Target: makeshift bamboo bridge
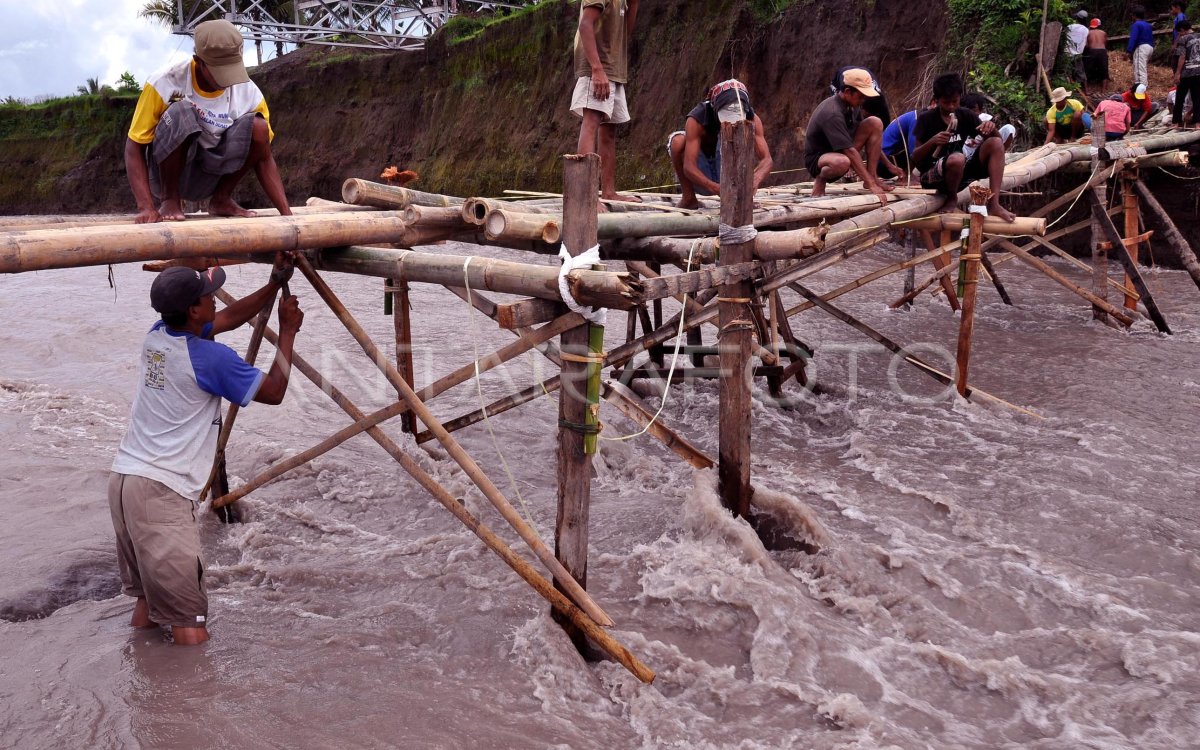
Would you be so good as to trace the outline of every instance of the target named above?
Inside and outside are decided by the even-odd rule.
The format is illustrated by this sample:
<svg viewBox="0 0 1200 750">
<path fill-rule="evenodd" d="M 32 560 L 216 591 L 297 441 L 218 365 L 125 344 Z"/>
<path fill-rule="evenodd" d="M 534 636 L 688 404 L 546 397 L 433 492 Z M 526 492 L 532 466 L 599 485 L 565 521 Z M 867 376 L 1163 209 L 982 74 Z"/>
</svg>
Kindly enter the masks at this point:
<svg viewBox="0 0 1200 750">
<path fill-rule="evenodd" d="M 1012 301 L 995 268 L 1014 258 L 1044 273 L 1088 303 L 1096 318 L 1118 327 L 1131 325 L 1145 313 L 1164 334 L 1170 329 L 1138 269 L 1138 251 L 1151 235 L 1141 229 L 1141 211 L 1149 211 L 1200 287 L 1200 261 L 1139 177 L 1139 168 L 1187 164 L 1186 147 L 1200 141 L 1200 131 L 1148 133 L 1106 146 L 1101 121 L 1090 145 L 1045 146 L 1010 158 L 1002 185 L 1006 192 L 1057 171 L 1083 173 L 1082 184 L 1011 224 L 985 216 L 989 187 L 976 183 L 960 194 L 970 213 L 936 214 L 942 199 L 923 190 L 899 188 L 883 201 L 850 185 L 832 185 L 827 196 L 814 198 L 806 183 L 754 191 L 752 130 L 743 123 L 722 125 L 723 170 L 720 199 L 706 200 L 698 210 L 680 210 L 664 195 L 643 194 L 641 203 L 599 202 L 597 156 L 565 156 L 563 195 L 524 195 L 519 199 L 456 198 L 352 179 L 343 186 L 343 204 L 314 199 L 287 218 L 265 210 L 256 219 L 207 219 L 134 226 L 131 216 L 0 217 L 0 274 L 139 261 L 152 270 L 173 264 L 270 263 L 276 251 L 295 251 L 299 270 L 397 392 L 399 400 L 369 413 L 361 408 L 297 351 L 293 365 L 347 414 L 350 423 L 316 445 L 282 460 L 232 490 L 224 478 L 223 457 L 237 414 L 234 406 L 224 421 L 211 482 L 214 509 L 228 509 L 255 489 L 364 432 L 546 600 L 581 649 L 594 645 L 647 683 L 655 673 L 604 630 L 615 623 L 586 592 L 591 466 L 601 430 L 600 405 L 606 403 L 693 467 L 717 467 L 720 499 L 734 514 L 749 518 L 752 499 L 750 397 L 756 376 L 775 394 L 791 379 L 806 383 L 805 364 L 813 354 L 797 335 L 791 319 L 814 306 L 870 337 L 914 368 L 963 395 L 1031 413 L 970 385 L 968 376 L 978 280 L 985 277 L 1009 305 Z M 553 552 L 456 440 L 455 431 L 557 391 L 559 402 L 557 441 L 557 517 Z M 930 287 L 961 313 L 955 371 L 943 372 L 832 302 L 843 295 L 900 271 L 908 271 L 905 294 L 892 305 L 903 306 Z M 420 318 L 408 302 L 412 283 L 444 286 L 516 338 L 418 389 L 412 358 L 412 327 Z M 627 386 L 636 377 L 672 382 L 715 377 L 720 387 L 719 455 L 707 455 L 668 425 Z M 546 577 L 432 477 L 381 425 L 396 418 L 417 443 L 438 441 L 549 573 Z M 559 368 L 559 374 L 454 419 L 439 421 L 426 404 L 440 394 L 534 349 Z M 394 357 L 373 341 L 324 280 L 329 271 L 381 278 L 394 322 Z M 806 279 L 891 237 L 903 229 L 910 255 L 820 296 L 807 286 Z M 563 267 L 440 252 L 444 240 L 565 256 Z M 1092 264 L 1075 259 L 1053 244 L 1056 239 L 1085 229 L 1092 234 Z M 1078 285 L 1031 253 L 1045 249 L 1089 273 L 1090 285 Z M 604 351 L 604 310 L 625 312 L 625 343 Z M 277 341 L 268 321 L 274 300 L 255 321 L 247 358 L 254 361 L 262 340 Z M 1062 228 L 1053 221 L 1082 199 L 1090 206 L 1091 218 Z M 1125 266 L 1125 282 L 1109 279 L 1108 262 L 1112 254 Z M 703 346 L 703 326 L 716 327 L 718 347 Z M 935 271 L 918 285 L 913 270 L 929 262 Z M 789 309 L 781 293 L 786 289 L 805 300 Z M 1114 182 L 1122 201 L 1110 208 L 1109 183 Z M 670 342 L 686 364 L 665 360 Z M 668 319 L 663 305 L 674 299 L 680 311 Z M 488 293 L 520 296 L 517 301 L 495 302 Z M 917 234 L 927 249 L 915 251 Z M 1112 221 L 1123 217 L 1123 234 Z"/>
</svg>

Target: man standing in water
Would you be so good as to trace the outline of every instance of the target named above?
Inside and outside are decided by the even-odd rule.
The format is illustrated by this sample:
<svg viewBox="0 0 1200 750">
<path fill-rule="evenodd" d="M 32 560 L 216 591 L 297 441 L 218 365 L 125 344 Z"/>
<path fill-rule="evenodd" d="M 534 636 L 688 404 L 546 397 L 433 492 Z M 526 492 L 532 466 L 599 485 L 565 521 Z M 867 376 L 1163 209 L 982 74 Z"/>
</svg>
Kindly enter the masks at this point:
<svg viewBox="0 0 1200 750">
<path fill-rule="evenodd" d="M 144 86 L 129 129 L 124 154 L 128 180 L 138 207 L 137 223 L 184 220 L 181 200 L 208 200 L 209 215 L 247 217 L 256 215 L 234 202 L 232 192 L 249 169 L 253 168 L 266 195 L 283 216 L 292 214 L 270 145 L 273 138 L 267 105 L 260 90 L 249 78 L 242 60 L 242 37 L 233 24 L 223 19 L 200 23 L 195 30 L 195 53 L 192 59 L 152 75 Z"/>
<path fill-rule="evenodd" d="M 197 499 L 209 475 L 221 422 L 222 398 L 246 407 L 251 402 L 281 404 L 288 386 L 294 338 L 304 320 L 295 297 L 286 297 L 280 304 L 277 356 L 267 375 L 242 360 L 232 349 L 212 340 L 216 334 L 238 328 L 257 314 L 292 273 L 290 262 L 279 256 L 269 284 L 217 313 L 213 296 L 227 278 L 222 268 L 211 268 L 202 273 L 185 267 L 168 268 L 155 278 L 150 291 L 151 306 L 161 315 L 144 340 L 130 424 L 113 464 L 108 493 L 124 593 L 137 598 L 131 622 L 135 628 L 170 626 L 175 644 L 194 645 L 208 641 L 207 622 L 208 608 L 197 516 Z"/>
<path fill-rule="evenodd" d="M 638 0 L 583 0 L 574 45 L 576 84 L 572 95 L 571 112 L 583 119 L 576 150 L 580 154 L 598 153 L 601 159 L 601 197 L 606 200 L 637 201 L 636 197 L 618 195 L 615 186 L 616 125 L 630 121 L 626 96 L 629 62 L 628 48 L 637 13 Z"/>
</svg>

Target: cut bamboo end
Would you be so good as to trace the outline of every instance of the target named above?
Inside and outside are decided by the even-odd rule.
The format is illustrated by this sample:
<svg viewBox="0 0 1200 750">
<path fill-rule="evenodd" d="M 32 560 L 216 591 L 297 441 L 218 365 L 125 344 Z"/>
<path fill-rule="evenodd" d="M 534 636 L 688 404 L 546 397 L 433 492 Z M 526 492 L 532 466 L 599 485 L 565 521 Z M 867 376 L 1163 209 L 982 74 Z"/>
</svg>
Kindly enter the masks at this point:
<svg viewBox="0 0 1200 750">
<path fill-rule="evenodd" d="M 493 209 L 487 212 L 484 222 L 485 237 L 489 240 L 507 239 L 538 240 L 551 244 L 557 244 L 561 239 L 561 229 L 558 221 L 546 216 L 514 212 L 503 209 Z"/>
</svg>

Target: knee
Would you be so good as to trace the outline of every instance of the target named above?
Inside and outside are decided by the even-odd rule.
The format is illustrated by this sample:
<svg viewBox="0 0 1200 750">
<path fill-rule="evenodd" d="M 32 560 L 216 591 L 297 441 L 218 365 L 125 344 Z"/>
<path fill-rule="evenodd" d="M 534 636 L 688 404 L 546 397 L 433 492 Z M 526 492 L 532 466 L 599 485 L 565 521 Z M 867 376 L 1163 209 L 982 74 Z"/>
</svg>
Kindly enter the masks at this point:
<svg viewBox="0 0 1200 750">
<path fill-rule="evenodd" d="M 961 152 L 957 152 L 948 156 L 946 160 L 946 164 L 947 168 L 956 169 L 961 169 L 965 167 L 966 160 L 964 156 Z"/>
<path fill-rule="evenodd" d="M 834 178 L 839 177 L 847 173 L 851 166 L 849 158 L 842 154 L 829 154 L 822 158 L 820 166 L 820 173 L 827 178 Z"/>
<path fill-rule="evenodd" d="M 686 139 L 683 134 L 676 134 L 670 139 L 669 148 L 672 159 L 677 161 L 682 159 Z"/>
<path fill-rule="evenodd" d="M 869 133 L 882 133 L 884 127 L 880 118 L 876 116 L 866 117 L 859 126 Z"/>
</svg>

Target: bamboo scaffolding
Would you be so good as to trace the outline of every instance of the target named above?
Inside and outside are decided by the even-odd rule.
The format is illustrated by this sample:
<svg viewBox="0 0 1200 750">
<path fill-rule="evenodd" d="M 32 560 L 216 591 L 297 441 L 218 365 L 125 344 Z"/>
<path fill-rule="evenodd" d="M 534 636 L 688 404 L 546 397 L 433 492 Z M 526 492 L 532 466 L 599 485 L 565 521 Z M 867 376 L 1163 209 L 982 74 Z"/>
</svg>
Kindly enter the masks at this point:
<svg viewBox="0 0 1200 750">
<path fill-rule="evenodd" d="M 462 198 L 426 193 L 406 188 L 381 184 L 351 177 L 342 184 L 342 199 L 347 204 L 371 206 L 390 209 L 403 209 L 413 205 L 441 207 L 460 206 L 465 202 Z"/>
</svg>

